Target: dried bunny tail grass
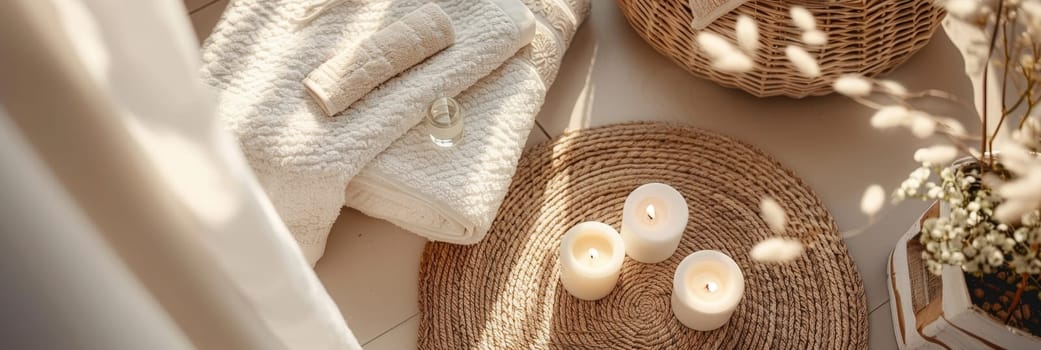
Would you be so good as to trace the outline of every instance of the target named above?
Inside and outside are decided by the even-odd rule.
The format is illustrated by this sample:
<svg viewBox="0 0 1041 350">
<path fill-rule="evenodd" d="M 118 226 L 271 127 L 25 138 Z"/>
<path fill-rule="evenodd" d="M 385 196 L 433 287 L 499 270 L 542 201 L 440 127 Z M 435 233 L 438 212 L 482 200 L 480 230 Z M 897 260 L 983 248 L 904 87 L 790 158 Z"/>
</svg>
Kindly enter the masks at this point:
<svg viewBox="0 0 1041 350">
<path fill-rule="evenodd" d="M 947 117 L 937 117 L 938 124 L 944 128 L 948 134 L 962 136 L 962 135 L 967 136 L 966 130 L 962 123 L 955 118 Z"/>
<path fill-rule="evenodd" d="M 952 162 L 958 155 L 958 150 L 956 147 L 949 145 L 937 145 L 925 148 L 921 148 L 915 151 L 913 155 L 914 160 L 927 166 L 945 166 Z"/>
<path fill-rule="evenodd" d="M 816 46 L 823 46 L 827 44 L 827 35 L 824 31 L 814 29 L 804 32 L 801 37 L 801 41 L 807 45 Z"/>
<path fill-rule="evenodd" d="M 1011 140 L 1001 139 L 999 148 L 1002 152 L 999 156 L 1003 165 L 1017 177 L 996 187 L 996 193 L 1005 201 L 995 209 L 995 215 L 1001 222 L 1014 223 L 1023 215 L 1038 209 L 1039 204 L 1041 204 L 1041 160 L 1036 155 L 1019 143 Z"/>
<path fill-rule="evenodd" d="M 905 107 L 897 105 L 893 105 L 891 106 L 885 106 L 877 110 L 870 119 L 871 126 L 877 129 L 886 129 L 904 125 L 906 125 L 910 115 L 910 111 Z"/>
<path fill-rule="evenodd" d="M 740 52 L 735 51 L 714 60 L 712 66 L 714 68 L 721 71 L 735 73 L 742 73 L 750 71 L 754 68 L 754 61 L 746 55 Z"/>
<path fill-rule="evenodd" d="M 815 58 L 814 58 L 804 49 L 800 47 L 790 45 L 785 49 L 786 56 L 795 68 L 806 77 L 814 78 L 821 75 L 821 69 Z"/>
<path fill-rule="evenodd" d="M 724 57 L 725 56 L 736 50 L 736 48 L 720 35 L 710 32 L 700 32 L 697 36 L 697 42 L 699 46 L 705 53 L 711 57 L 716 58 Z"/>
<path fill-rule="evenodd" d="M 908 95 L 908 90 L 900 83 L 896 81 L 890 80 L 881 80 L 877 82 L 882 88 L 886 92 L 892 95 L 900 97 Z"/>
<path fill-rule="evenodd" d="M 872 92 L 872 85 L 871 81 L 858 74 L 845 74 L 836 79 L 832 86 L 836 92 L 851 97 L 864 97 L 869 96 Z"/>
<path fill-rule="evenodd" d="M 805 31 L 809 31 L 816 30 L 816 21 L 812 13 L 804 7 L 800 6 L 792 6 L 789 11 L 793 23 L 796 27 Z"/>
<path fill-rule="evenodd" d="M 860 208 L 863 213 L 869 216 L 875 216 L 882 207 L 884 203 L 886 195 L 884 190 L 880 185 L 874 184 L 866 189 L 861 200 Z"/>
<path fill-rule="evenodd" d="M 933 117 L 921 111 L 913 110 L 910 114 L 910 120 L 909 127 L 913 135 L 922 139 L 930 137 L 935 133 L 937 124 Z"/>
<path fill-rule="evenodd" d="M 890 105 L 878 108 L 870 120 L 871 125 L 877 129 L 885 129 L 902 126 L 908 128 L 914 136 L 924 139 L 934 135 L 938 126 L 941 125 L 937 122 L 940 118 L 919 110 L 912 110 L 900 105 Z"/>
<path fill-rule="evenodd" d="M 784 233 L 787 220 L 785 212 L 780 205 L 775 199 L 768 197 L 764 197 L 760 203 L 760 214 L 765 223 L 777 234 Z"/>
<path fill-rule="evenodd" d="M 754 19 L 744 14 L 738 16 L 735 26 L 735 32 L 739 46 L 748 54 L 753 54 L 758 49 L 759 43 L 759 32 L 758 27 Z"/>
<path fill-rule="evenodd" d="M 1018 130 L 1014 130 L 1011 135 L 1012 139 L 1025 146 L 1037 149 L 1041 148 L 1041 120 L 1037 117 L 1025 116 L 1026 119 L 1022 120 L 1021 125 Z"/>
<path fill-rule="evenodd" d="M 1019 222 L 1022 219 L 1023 215 L 1037 208 L 1036 204 L 1027 201 L 1015 200 L 1005 200 L 1007 201 L 997 206 L 994 210 L 994 217 L 1000 222 L 1012 224 Z"/>
<path fill-rule="evenodd" d="M 710 32 L 702 32 L 698 34 L 697 41 L 703 51 L 712 58 L 712 68 L 726 72 L 737 73 L 751 71 L 754 67 L 754 61 L 731 44 L 731 43 L 721 36 Z"/>
<path fill-rule="evenodd" d="M 765 263 L 779 263 L 788 262 L 796 259 L 802 255 L 805 249 L 804 245 L 800 241 L 788 238 L 776 237 L 771 237 L 757 243 L 750 251 L 749 255 L 754 260 Z"/>
</svg>

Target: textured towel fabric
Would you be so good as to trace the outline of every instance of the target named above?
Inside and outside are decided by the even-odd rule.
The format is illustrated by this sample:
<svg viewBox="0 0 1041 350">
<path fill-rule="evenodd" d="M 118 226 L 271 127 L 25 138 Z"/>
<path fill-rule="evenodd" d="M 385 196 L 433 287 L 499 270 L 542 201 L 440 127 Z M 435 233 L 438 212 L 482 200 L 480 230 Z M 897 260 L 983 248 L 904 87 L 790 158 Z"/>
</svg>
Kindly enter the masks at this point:
<svg viewBox="0 0 1041 350">
<path fill-rule="evenodd" d="M 322 64 L 308 75 L 303 82 L 308 91 L 326 114 L 330 116 L 340 112 L 382 83 L 452 44 L 455 35 L 451 20 L 438 5 L 431 3 L 423 6 L 365 39 L 356 47 L 343 48 L 331 59 Z"/>
<path fill-rule="evenodd" d="M 415 127 L 379 156 L 351 181 L 346 193 L 348 205 L 372 216 L 385 219 L 413 232 L 432 240 L 471 245 L 482 239 L 489 228 L 506 193 L 527 137 L 548 88 L 552 84 L 565 51 L 578 26 L 589 13 L 589 0 L 527 0 L 527 4 L 534 11 L 539 22 L 533 42 L 501 67 L 456 98 L 464 110 L 464 134 L 458 146 L 446 149 L 433 146 L 423 125 Z"/>
<path fill-rule="evenodd" d="M 365 165 L 422 119 L 427 104 L 437 96 L 458 94 L 498 67 L 529 42 L 534 35 L 532 14 L 507 10 L 524 6 L 516 0 L 436 1 L 451 18 L 456 31 L 455 44 L 384 83 L 334 118 L 327 118 L 301 85 L 304 76 L 337 53 L 337 48 L 353 46 L 379 29 L 430 1 L 420 0 L 349 1 L 328 9 L 308 24 L 298 28 L 290 19 L 302 16 L 308 2 L 295 0 L 238 0 L 231 3 L 202 49 L 204 81 L 218 90 L 220 117 L 235 134 L 266 192 L 312 264 L 321 256 L 330 229 L 345 201 L 344 194 L 347 182 Z"/>
<path fill-rule="evenodd" d="M 694 29 L 699 30 L 704 28 L 717 19 L 732 11 L 749 0 L 689 0 L 688 4 L 691 9 L 693 19 L 691 24 Z"/>
</svg>

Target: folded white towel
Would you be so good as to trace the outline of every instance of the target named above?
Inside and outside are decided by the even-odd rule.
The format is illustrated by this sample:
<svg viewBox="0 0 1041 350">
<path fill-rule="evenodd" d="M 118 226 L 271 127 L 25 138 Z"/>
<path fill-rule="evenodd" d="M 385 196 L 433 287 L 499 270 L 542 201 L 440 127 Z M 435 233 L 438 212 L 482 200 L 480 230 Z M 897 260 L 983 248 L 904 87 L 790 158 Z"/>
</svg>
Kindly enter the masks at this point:
<svg viewBox="0 0 1041 350">
<path fill-rule="evenodd" d="M 366 38 L 356 47 L 344 47 L 331 59 L 322 64 L 308 75 L 303 82 L 305 86 L 325 113 L 330 116 L 340 112 L 382 83 L 452 44 L 455 35 L 451 20 L 438 5 L 431 3 L 422 6 L 404 17 Z"/>
<path fill-rule="evenodd" d="M 394 141 L 422 120 L 428 103 L 440 95 L 455 96 L 498 67 L 534 37 L 532 14 L 513 11 L 524 6 L 518 0 L 436 1 L 452 20 L 456 31 L 455 44 L 386 82 L 353 104 L 338 117 L 328 119 L 300 85 L 306 75 L 336 53 L 337 48 L 357 45 L 359 41 L 429 1 L 401 0 L 349 1 L 327 9 L 307 24 L 298 27 L 292 19 L 304 16 L 307 2 L 294 0 L 238 0 L 230 3 L 215 29 L 202 48 L 204 81 L 218 89 L 219 113 L 226 124 L 238 137 L 244 152 L 277 210 L 312 263 L 321 256 L 330 229 L 345 201 L 344 196 L 347 181 Z"/>
<path fill-rule="evenodd" d="M 691 24 L 694 29 L 699 30 L 704 28 L 717 19 L 732 11 L 749 0 L 689 0 L 688 4 L 692 11 L 693 19 Z"/>
<path fill-rule="evenodd" d="M 533 42 L 501 67 L 456 98 L 465 114 L 463 138 L 457 146 L 445 149 L 433 146 L 423 125 L 415 127 L 380 155 L 352 180 L 347 189 L 347 205 L 371 216 L 381 218 L 432 240 L 471 245 L 482 239 L 489 228 L 506 194 L 524 145 L 547 90 L 554 78 L 567 46 L 579 24 L 588 15 L 589 0 L 570 1 L 570 7 L 557 0 L 529 0 L 539 22 Z"/>
</svg>

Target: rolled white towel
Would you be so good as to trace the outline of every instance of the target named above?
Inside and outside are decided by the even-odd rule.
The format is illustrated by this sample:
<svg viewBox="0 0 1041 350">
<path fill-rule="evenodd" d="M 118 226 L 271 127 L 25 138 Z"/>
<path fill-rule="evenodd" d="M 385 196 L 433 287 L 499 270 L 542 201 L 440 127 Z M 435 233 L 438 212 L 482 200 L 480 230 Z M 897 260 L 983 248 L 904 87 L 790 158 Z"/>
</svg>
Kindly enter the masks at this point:
<svg viewBox="0 0 1041 350">
<path fill-rule="evenodd" d="M 439 6 L 433 3 L 428 3 L 361 41 L 357 46 L 340 49 L 337 54 L 310 73 L 302 82 L 326 115 L 332 116 L 346 109 L 353 103 L 385 81 L 389 79 L 449 46 L 454 42 L 455 34 L 451 19 Z"/>
<path fill-rule="evenodd" d="M 459 144 L 450 148 L 440 148 L 430 142 L 429 133 L 423 124 L 415 127 L 384 151 L 350 182 L 346 192 L 347 205 L 371 216 L 387 220 L 405 229 L 432 240 L 461 244 L 476 244 L 486 235 L 507 192 L 525 143 L 547 91 L 554 79 L 566 49 L 579 25 L 588 14 L 590 1 L 529 0 L 529 4 L 538 19 L 535 37 L 529 45 L 495 71 L 456 97 L 464 114 L 464 132 Z"/>
</svg>

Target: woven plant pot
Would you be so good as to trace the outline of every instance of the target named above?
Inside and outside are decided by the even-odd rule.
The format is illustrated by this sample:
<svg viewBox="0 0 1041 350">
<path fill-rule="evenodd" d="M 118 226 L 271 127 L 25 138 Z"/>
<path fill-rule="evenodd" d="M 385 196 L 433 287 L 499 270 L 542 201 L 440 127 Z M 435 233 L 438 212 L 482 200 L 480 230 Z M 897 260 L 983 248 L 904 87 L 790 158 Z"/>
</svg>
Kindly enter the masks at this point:
<svg viewBox="0 0 1041 350">
<path fill-rule="evenodd" d="M 711 23 L 704 29 L 721 35 L 735 42 L 734 27 L 739 13 L 755 18 L 760 31 L 760 47 L 754 58 L 757 67 L 751 72 L 734 74 L 717 71 L 711 68 L 709 59 L 700 52 L 695 41 L 695 30 L 691 26 L 692 16 L 687 0 L 617 0 L 618 6 L 636 32 L 655 49 L 696 76 L 706 78 L 728 87 L 738 88 L 758 97 L 783 95 L 798 98 L 814 95 L 824 95 L 831 92 L 830 82 L 838 75 L 852 73 L 874 76 L 892 70 L 928 43 L 945 14 L 942 8 L 933 4 L 931 0 L 751 0 Z M 826 46 L 806 49 L 820 62 L 822 76 L 810 79 L 800 74 L 785 58 L 785 47 L 794 44 L 807 47 L 799 41 L 801 33 L 792 23 L 788 9 L 794 5 L 803 6 L 815 15 L 818 28 L 829 34 Z"/>
</svg>

